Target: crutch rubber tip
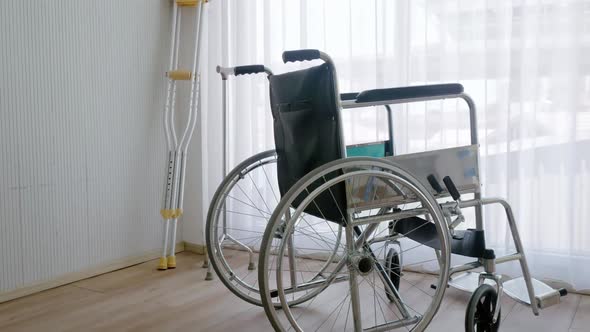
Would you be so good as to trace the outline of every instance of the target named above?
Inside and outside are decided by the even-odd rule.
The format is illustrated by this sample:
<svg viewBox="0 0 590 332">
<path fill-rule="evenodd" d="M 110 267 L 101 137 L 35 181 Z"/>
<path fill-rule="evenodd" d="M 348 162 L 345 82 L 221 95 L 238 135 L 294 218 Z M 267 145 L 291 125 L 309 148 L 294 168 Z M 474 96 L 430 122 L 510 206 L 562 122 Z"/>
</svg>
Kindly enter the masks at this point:
<svg viewBox="0 0 590 332">
<path fill-rule="evenodd" d="M 176 268 L 176 257 L 174 256 L 168 256 L 167 259 L 167 267 L 168 269 L 172 269 Z"/>
<path fill-rule="evenodd" d="M 213 280 L 213 277 L 211 272 L 207 272 L 206 275 L 205 280 Z"/>
<path fill-rule="evenodd" d="M 250 262 L 248 266 L 248 270 L 255 270 L 256 268 L 256 266 L 254 262 Z"/>
<path fill-rule="evenodd" d="M 157 269 L 160 270 L 167 270 L 168 268 L 167 258 L 165 257 L 160 257 L 159 263 Z"/>
</svg>

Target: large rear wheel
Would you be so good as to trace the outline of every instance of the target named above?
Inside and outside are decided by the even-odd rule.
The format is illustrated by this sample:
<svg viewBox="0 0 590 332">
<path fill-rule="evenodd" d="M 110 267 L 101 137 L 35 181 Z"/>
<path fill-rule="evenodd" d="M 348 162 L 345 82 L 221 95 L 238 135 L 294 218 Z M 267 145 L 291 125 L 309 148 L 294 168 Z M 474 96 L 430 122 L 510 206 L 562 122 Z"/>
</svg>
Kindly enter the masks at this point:
<svg viewBox="0 0 590 332">
<path fill-rule="evenodd" d="M 276 163 L 278 157 L 273 149 L 250 157 L 238 165 L 227 175 L 218 188 L 209 207 L 206 226 L 206 237 L 207 249 L 211 264 L 217 275 L 227 288 L 241 299 L 255 305 L 262 305 L 258 288 L 258 274 L 255 270 L 263 234 L 272 214 L 280 199 L 280 192 L 278 187 Z M 299 249 L 294 246 L 290 252 L 292 260 L 293 273 L 308 273 L 303 271 L 298 271 L 294 254 Z M 328 252 L 328 256 L 333 256 L 339 246 L 335 243 Z M 337 226 L 334 231 L 339 234 L 342 230 Z M 305 252 L 306 248 L 300 248 L 300 255 Z M 320 268 L 316 273 L 321 274 L 324 270 Z M 277 231 L 276 237 L 281 237 L 281 232 Z M 300 303 L 295 301 L 289 305 Z"/>
<path fill-rule="evenodd" d="M 255 155 L 247 159 L 234 168 L 224 179 L 218 188 L 213 198 L 208 211 L 206 227 L 206 239 L 209 261 L 217 275 L 228 289 L 243 300 L 256 305 L 261 305 L 256 268 L 257 256 L 263 232 L 273 211 L 280 199 L 276 177 L 276 153 L 273 149 Z"/>
<path fill-rule="evenodd" d="M 403 169 L 385 160 L 373 158 L 349 158 L 326 164 L 311 172 L 297 182 L 278 204 L 265 231 L 259 259 L 259 287 L 266 314 L 276 331 L 316 331 L 320 330 L 335 331 L 388 330 L 399 328 L 403 330 L 423 331 L 437 311 L 446 288 L 449 271 L 450 251 L 448 231 L 438 204 L 428 190 L 416 179 Z M 404 274 L 397 273 L 387 261 L 386 248 L 389 241 L 399 241 L 402 247 L 399 253 L 404 255 Z M 292 274 L 288 247 L 296 247 L 297 276 Z M 428 237 L 428 244 L 412 241 L 414 231 Z M 340 239 L 334 229 L 340 224 L 345 225 L 345 235 Z M 336 246 L 338 250 L 335 256 L 323 254 Z M 296 307 L 288 307 L 293 301 L 306 302 Z M 440 251 L 440 260 L 436 256 L 433 247 Z M 283 310 L 276 310 L 278 301 Z M 413 270 L 432 274 L 408 272 Z M 395 272 L 400 284 L 392 276 Z M 390 223 L 394 223 L 392 233 Z"/>
</svg>

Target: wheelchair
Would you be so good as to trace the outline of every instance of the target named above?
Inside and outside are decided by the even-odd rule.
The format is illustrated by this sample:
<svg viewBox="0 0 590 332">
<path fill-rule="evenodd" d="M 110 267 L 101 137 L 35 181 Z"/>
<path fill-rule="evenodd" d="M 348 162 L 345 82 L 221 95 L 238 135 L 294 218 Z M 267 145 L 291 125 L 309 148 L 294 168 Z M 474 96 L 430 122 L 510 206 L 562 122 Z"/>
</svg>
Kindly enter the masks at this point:
<svg viewBox="0 0 590 332">
<path fill-rule="evenodd" d="M 248 158 L 240 163 L 228 172 L 227 167 L 227 129 L 228 103 L 226 99 L 228 87 L 228 81 L 231 76 L 254 75 L 262 74 L 270 78 L 273 74 L 272 70 L 263 65 L 244 65 L 233 67 L 219 67 L 215 68 L 220 75 L 222 82 L 222 171 L 224 178 L 214 194 L 208 210 L 205 231 L 208 258 L 204 267 L 213 269 L 221 281 L 230 291 L 243 300 L 254 305 L 263 306 L 258 289 L 258 274 L 253 272 L 256 268 L 257 254 L 260 248 L 263 232 L 280 199 L 277 175 L 277 154 L 275 150 L 264 151 Z M 394 155 L 393 132 L 390 126 L 389 140 L 384 142 L 387 155 Z M 339 96 L 344 100 L 353 100 L 358 93 L 346 93 Z M 352 147 L 355 153 L 365 154 L 368 147 L 362 146 Z M 384 105 L 390 123 L 392 120 L 392 111 L 390 105 Z M 211 280 L 212 276 L 208 269 L 206 280 Z M 332 255 L 336 255 L 337 246 L 333 247 Z M 339 234 L 343 231 L 340 227 L 335 233 Z M 250 227 L 243 227 L 247 222 Z"/>
<path fill-rule="evenodd" d="M 510 204 L 499 198 L 482 198 L 480 192 L 477 127 L 475 104 L 458 83 L 371 90 L 352 94 L 339 94 L 335 65 L 328 55 L 315 49 L 283 52 L 283 62 L 322 60 L 322 65 L 279 75 L 268 75 L 276 151 L 268 151 L 252 157 L 236 167 L 220 186 L 210 207 L 207 223 L 207 249 L 212 264 L 219 277 L 230 290 L 248 302 L 262 306 L 275 331 L 376 331 L 401 330 L 424 331 L 438 311 L 447 285 L 473 292 L 465 314 L 465 331 L 498 331 L 501 320 L 500 297 L 505 293 L 530 306 L 536 316 L 541 309 L 558 303 L 567 292 L 563 289 L 555 290 L 531 277 Z M 471 144 L 447 149 L 400 155 L 394 153 L 391 105 L 450 98 L 464 100 L 469 107 Z M 389 141 L 346 147 L 343 139 L 341 110 L 384 105 L 388 111 Z M 517 252 L 499 257 L 485 243 L 482 207 L 495 204 L 503 206 Z M 524 277 L 505 281 L 496 271 L 496 264 L 518 260 Z M 459 229 L 465 219 L 462 210 L 474 208 L 476 225 L 474 229 Z M 473 258 L 473 262 L 451 267 L 451 254 Z M 246 254 L 248 258 L 234 266 L 229 263 L 236 252 Z M 227 230 L 236 231 L 242 241 L 227 238 Z M 228 215 L 234 213 L 251 224 L 245 226 L 239 218 L 230 219 Z M 253 260 L 258 250 L 258 272 Z"/>
</svg>

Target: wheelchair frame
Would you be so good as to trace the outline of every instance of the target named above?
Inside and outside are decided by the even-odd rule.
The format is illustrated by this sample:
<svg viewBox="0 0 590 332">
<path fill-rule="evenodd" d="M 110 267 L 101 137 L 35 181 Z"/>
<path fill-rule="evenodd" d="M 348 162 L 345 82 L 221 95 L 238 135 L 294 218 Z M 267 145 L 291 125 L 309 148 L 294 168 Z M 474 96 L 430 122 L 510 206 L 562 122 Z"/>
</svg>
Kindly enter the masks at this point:
<svg viewBox="0 0 590 332">
<path fill-rule="evenodd" d="M 233 243 L 235 249 L 247 252 L 249 257 L 248 270 L 254 270 L 256 266 L 254 258 L 255 250 L 229 234 L 227 230 L 227 212 L 222 203 L 217 204 L 217 200 L 223 200 L 226 195 L 224 193 L 232 186 L 231 179 L 237 176 L 241 177 L 259 167 L 272 163 L 271 156 L 276 155 L 275 150 L 269 150 L 255 155 L 243 161 L 229 172 L 227 159 L 228 153 L 228 141 L 227 134 L 229 110 L 227 99 L 228 79 L 233 76 L 265 74 L 268 78 L 274 74 L 267 66 L 259 65 L 246 65 L 230 67 L 217 66 L 216 70 L 220 75 L 222 82 L 222 172 L 225 178 L 219 186 L 212 200 L 207 218 L 207 225 L 205 229 L 205 237 L 207 241 L 207 253 L 202 267 L 208 269 L 204 280 L 213 280 L 213 269 L 226 287 L 239 297 L 247 302 L 257 305 L 263 305 L 256 297 L 258 292 L 241 280 L 239 276 L 230 272 L 232 268 L 225 260 L 218 247 L 226 241 Z M 214 219 L 220 217 L 222 226 L 220 236 L 212 236 L 213 231 L 211 229 L 215 223 Z M 394 155 L 393 134 L 392 127 L 390 127 L 388 151 L 388 155 Z M 243 293 L 235 288 L 243 287 L 248 290 L 253 292 L 253 295 Z M 355 98 L 357 93 L 342 94 L 342 98 Z M 389 121 L 393 120 L 391 108 L 386 105 Z M 229 282 L 223 275 L 224 271 L 228 271 L 231 277 Z M 292 264 L 294 264 L 294 252 L 290 251 L 289 256 Z M 216 208 L 222 209 L 221 216 L 217 215 Z M 230 280 L 234 281 L 238 284 L 232 284 Z M 218 262 L 214 261 L 217 256 Z M 305 285 L 311 287 L 314 285 Z"/>
<path fill-rule="evenodd" d="M 393 111 L 390 105 L 449 99 L 462 99 L 469 107 L 470 145 L 461 148 L 475 152 L 475 184 L 457 189 L 452 180 L 444 181 L 447 191 L 443 190 L 435 179 L 429 179 L 423 188 L 431 186 L 433 190 L 427 189 L 443 212 L 443 218 L 450 234 L 454 233 L 454 228 L 464 220 L 461 212 L 462 208 L 475 208 L 476 231 L 484 231 L 482 208 L 487 205 L 501 205 L 504 209 L 516 252 L 496 258 L 492 250 L 486 250 L 486 256 L 474 256 L 477 260 L 458 266 L 450 266 L 450 253 L 440 273 L 447 276 L 448 284 L 463 290 L 474 291 L 454 282 L 453 275 L 482 267 L 485 272 L 479 273 L 470 272 L 456 279 L 476 278 L 475 284 L 482 286 L 487 279 L 493 281 L 498 299 L 504 292 L 504 285 L 510 284 L 512 291 L 506 293 L 522 302 L 530 304 L 534 315 L 538 315 L 540 309 L 560 302 L 560 297 L 568 293 L 563 289 L 555 290 L 531 278 L 522 243 L 511 207 L 503 198 L 481 198 L 479 179 L 479 147 L 477 129 L 476 107 L 473 99 L 462 90 L 454 93 L 428 92 L 415 94 L 401 93 L 402 97 L 377 90 L 370 90 L 359 93 L 339 93 L 337 81 L 336 69 L 332 60 L 326 53 L 315 50 L 284 51 L 283 62 L 305 61 L 321 59 L 330 67 L 333 77 L 337 105 L 338 110 L 377 106 L 385 106 L 388 116 L 388 125 L 389 145 L 385 145 L 384 158 L 396 162 L 393 129 Z M 348 249 L 352 251 L 362 248 L 375 257 L 370 248 L 371 243 L 385 242 L 386 252 L 388 244 L 397 242 L 398 235 L 394 233 L 366 242 L 373 226 L 392 218 L 392 214 L 387 213 L 383 216 L 357 219 L 344 225 Z M 251 65 L 225 68 L 217 66 L 217 72 L 222 76 L 223 116 L 223 174 L 227 176 L 227 77 L 233 75 L 265 73 L 270 77 L 273 71 L 261 65 Z M 394 297 L 396 305 L 404 315 L 405 319 L 393 324 L 376 327 L 376 330 L 386 330 L 415 323 L 419 317 L 411 317 L 391 281 L 385 275 L 385 269 L 379 262 L 374 261 L 381 279 Z M 322 282 L 331 282 L 319 280 L 300 284 L 294 284 L 295 277 L 294 248 L 292 241 L 287 243 L 288 251 L 288 263 L 291 273 L 292 289 L 284 289 L 282 295 L 276 291 L 272 297 L 279 297 L 285 302 L 284 295 L 291 292 L 317 288 L 316 294 L 322 291 Z M 519 278 L 504 282 L 500 275 L 496 275 L 496 265 L 510 261 L 519 261 L 522 271 L 524 284 L 516 282 Z M 229 235 L 226 230 L 225 208 L 223 214 L 223 233 L 220 241 L 229 240 L 248 251 L 250 258 L 249 270 L 255 269 L 252 259 L 253 250 Z M 441 249 L 435 249 L 440 262 L 440 252 L 450 252 L 450 240 L 446 239 L 440 243 Z M 411 158 L 419 158 L 427 154 L 436 156 L 446 151 L 435 150 L 417 154 Z M 349 278 L 333 277 L 336 282 L 348 280 L 351 284 L 356 283 L 354 273 Z M 351 301 L 354 315 L 361 315 L 358 301 Z M 500 305 L 495 305 L 493 316 L 494 323 L 499 319 Z M 460 200 L 461 193 L 474 194 L 474 199 Z M 344 257 L 339 263 L 335 270 L 342 269 L 348 260 Z M 400 92 L 408 92 L 415 87 L 395 88 Z M 453 200 L 439 203 L 437 199 L 452 196 Z M 523 298 L 516 295 L 525 289 L 528 298 Z M 211 278 L 211 265 L 205 264 L 208 268 L 207 279 Z M 359 225 L 368 225 L 364 232 L 360 230 Z M 360 323 L 355 321 L 355 330 L 360 330 Z M 347 220 L 354 220 L 353 215 L 349 211 Z M 268 314 L 269 304 L 262 299 Z M 338 115 L 338 123 L 342 128 L 342 118 Z M 293 215 L 302 214 L 301 209 L 297 209 Z M 288 221 L 292 217 L 289 210 L 286 214 Z M 545 293 L 535 296 L 536 289 Z M 342 131 L 340 131 L 340 141 L 344 142 Z M 251 303 L 260 305 L 258 302 L 245 299 Z M 263 260 L 261 255 L 259 264 L 261 268 Z M 341 143 L 342 149 L 350 148 Z M 241 163 L 232 173 L 245 164 Z M 232 286 L 225 284 L 233 291 Z M 453 221 L 452 216 L 458 217 Z M 259 289 L 263 287 L 261 282 Z M 352 296 L 358 298 L 358 294 Z"/>
<path fill-rule="evenodd" d="M 443 209 L 464 208 L 475 207 L 476 230 L 484 230 L 482 207 L 488 205 L 501 205 L 505 211 L 507 220 L 515 246 L 516 252 L 499 257 L 490 259 L 481 258 L 476 261 L 456 266 L 450 268 L 449 278 L 458 273 L 484 267 L 484 273 L 480 274 L 478 282 L 481 286 L 486 278 L 495 281 L 498 297 L 503 294 L 503 282 L 500 275 L 496 274 L 496 264 L 514 261 L 519 261 L 527 291 L 531 308 L 534 315 L 539 315 L 539 310 L 560 302 L 560 297 L 568 293 L 563 289 L 556 290 L 536 297 L 532 279 L 512 209 L 508 202 L 501 198 L 482 198 L 480 190 L 473 191 L 474 199 L 464 201 L 458 200 L 456 205 L 452 202 L 441 205 Z M 392 114 L 390 105 L 449 99 L 462 99 L 468 105 L 469 111 L 470 136 L 471 144 L 477 148 L 477 155 L 479 155 L 479 145 L 477 127 L 476 105 L 472 98 L 465 93 L 425 97 L 396 99 L 391 99 L 379 101 L 360 102 L 350 99 L 340 101 L 340 108 L 348 109 L 378 106 L 387 106 L 390 139 L 393 143 Z M 335 82 L 337 82 L 336 69 L 333 60 L 325 52 L 319 52 L 319 58 L 332 67 Z M 496 317 L 501 306 L 497 305 L 494 317 Z"/>
<path fill-rule="evenodd" d="M 228 122 L 227 81 L 230 76 L 239 76 L 244 75 L 265 73 L 268 77 L 273 74 L 271 70 L 263 65 L 250 65 L 231 67 L 223 67 L 218 65 L 215 70 L 220 74 L 222 81 L 222 173 L 225 179 L 228 175 L 228 141 L 227 132 Z M 255 270 L 254 254 L 251 248 L 233 237 L 227 232 L 227 218 L 225 209 L 224 208 L 222 217 L 223 229 L 223 233 L 219 242 L 223 242 L 226 238 L 249 253 L 249 263 L 248 270 Z M 212 280 L 213 277 L 208 255 L 206 255 L 203 265 L 203 268 L 207 268 L 205 280 Z"/>
<path fill-rule="evenodd" d="M 482 210 L 483 206 L 498 204 L 504 208 L 507 220 L 515 246 L 516 252 L 496 258 L 492 250 L 485 250 L 491 254 L 481 257 L 477 257 L 476 261 L 461 265 L 449 267 L 447 272 L 439 271 L 444 275 L 448 274 L 448 280 L 455 274 L 483 267 L 484 272 L 477 275 L 479 286 L 483 285 L 486 279 L 492 280 L 495 284 L 498 298 L 503 294 L 504 283 L 500 275 L 496 275 L 496 265 L 511 261 L 518 261 L 520 264 L 528 298 L 519 300 L 532 304 L 531 308 L 534 315 L 538 315 L 540 309 L 560 302 L 560 297 L 568 294 L 564 289 L 548 291 L 539 296 L 535 296 L 535 290 L 528 266 L 522 243 L 511 207 L 503 198 L 482 198 L 479 184 L 473 191 L 462 191 L 474 195 L 474 199 L 460 200 L 460 193 L 455 187 L 452 180 L 444 181 L 448 192 L 443 192 L 435 180 L 428 179 L 435 192 L 435 199 L 452 196 L 454 201 L 437 203 L 446 216 L 443 220 L 451 220 L 452 215 L 462 216 L 460 208 L 475 208 L 476 231 L 484 231 Z M 426 94 L 397 98 L 393 93 L 389 96 L 385 95 L 380 98 L 366 98 L 367 92 L 363 92 L 354 98 L 349 95 L 337 101 L 338 110 L 377 106 L 387 106 L 390 142 L 393 142 L 392 113 L 389 105 L 447 99 L 463 99 L 469 107 L 469 117 L 471 146 L 474 147 L 477 159 L 479 155 L 479 146 L 477 128 L 476 107 L 472 98 L 461 90 L 461 92 L 455 93 L 440 93 Z M 347 250 L 356 250 L 363 246 L 363 242 L 368 237 L 364 234 L 371 231 L 371 225 L 386 220 L 391 219 L 391 215 L 377 216 L 355 223 L 349 211 L 346 226 Z M 283 62 L 305 61 L 321 59 L 331 68 L 335 89 L 334 94 L 340 97 L 337 82 L 336 68 L 331 58 L 325 53 L 315 50 L 300 50 L 283 52 Z M 360 317 L 360 310 L 356 288 L 351 286 L 355 281 L 355 273 L 351 271 L 350 279 L 351 287 L 351 299 L 353 314 Z M 392 324 L 371 328 L 377 330 L 384 330 L 412 324 L 412 318 L 404 314 L 405 319 L 396 324 Z M 294 187 L 303 187 L 310 184 L 311 180 L 306 176 L 299 181 Z M 500 304 L 499 299 L 493 313 L 493 323 L 499 318 Z M 369 225 L 363 233 L 356 227 L 361 224 Z M 347 259 L 343 259 L 334 270 L 342 269 Z M 458 224 L 453 223 L 447 224 L 451 233 Z M 304 203 L 314 199 L 313 193 L 307 195 L 311 197 L 304 198 Z M 361 327 L 355 318 L 355 330 L 360 331 Z M 301 208 L 297 208 L 293 216 L 303 213 Z M 403 303 L 400 299 L 398 306 L 403 314 Z M 388 282 L 387 286 L 396 294 L 398 293 Z M 314 193 L 324 187 L 328 187 L 328 182 L 318 188 Z M 339 127 L 342 127 L 342 118 L 338 116 Z M 344 142 L 344 135 L 340 131 L 340 141 Z M 262 267 L 263 259 L 262 254 L 258 265 Z M 389 241 L 393 238 L 385 237 L 380 241 Z M 284 301 L 284 292 L 278 296 Z M 281 280 L 281 274 L 277 272 L 277 278 Z M 448 264 L 450 264 L 450 253 L 448 256 Z M 291 316 L 289 320 L 296 325 Z M 384 267 L 377 267 L 380 272 Z M 441 247 L 448 245 L 440 243 Z M 267 310 L 267 315 L 273 315 Z M 357 237 L 356 242 L 354 238 L 355 233 Z M 268 309 L 268 302 L 264 308 Z M 346 145 L 340 144 L 345 149 Z M 345 173 L 340 177 L 346 177 Z M 261 283 L 260 289 L 264 288 Z"/>
</svg>

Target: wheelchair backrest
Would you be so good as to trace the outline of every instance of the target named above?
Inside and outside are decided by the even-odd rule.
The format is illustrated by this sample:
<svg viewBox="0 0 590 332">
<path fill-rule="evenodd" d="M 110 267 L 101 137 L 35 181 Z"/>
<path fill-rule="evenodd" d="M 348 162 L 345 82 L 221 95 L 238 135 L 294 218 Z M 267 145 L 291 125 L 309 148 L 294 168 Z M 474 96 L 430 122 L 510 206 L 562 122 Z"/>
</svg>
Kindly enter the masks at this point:
<svg viewBox="0 0 590 332">
<path fill-rule="evenodd" d="M 315 168 L 332 161 L 345 157 L 340 124 L 340 113 L 336 88 L 332 71 L 329 65 L 324 64 L 306 69 L 278 75 L 270 76 L 270 97 L 272 113 L 274 121 L 274 135 L 276 150 L 278 157 L 277 166 L 279 189 L 282 196 L 300 179 Z M 311 204 L 306 212 L 341 224 L 343 215 L 340 211 L 346 211 L 346 197 L 343 183 L 334 193 L 334 197 L 321 195 L 315 199 L 315 204 Z M 300 203 L 304 196 L 295 202 Z M 321 207 L 321 213 L 315 206 Z"/>
</svg>

